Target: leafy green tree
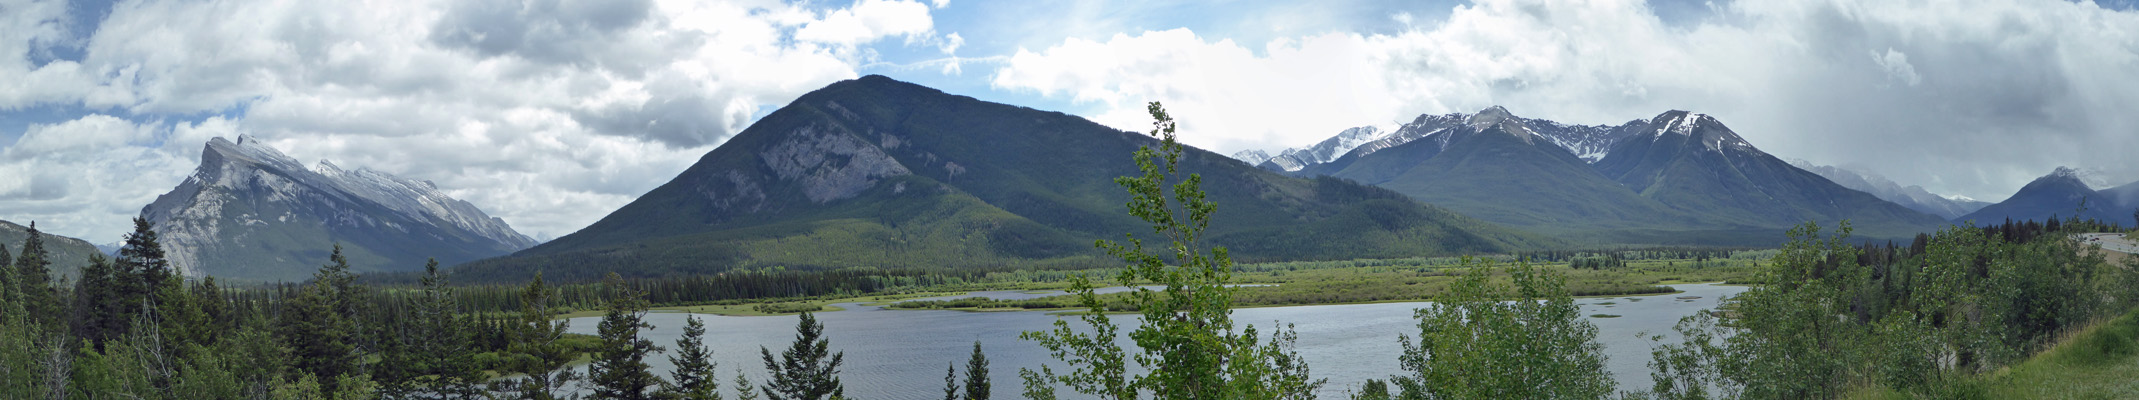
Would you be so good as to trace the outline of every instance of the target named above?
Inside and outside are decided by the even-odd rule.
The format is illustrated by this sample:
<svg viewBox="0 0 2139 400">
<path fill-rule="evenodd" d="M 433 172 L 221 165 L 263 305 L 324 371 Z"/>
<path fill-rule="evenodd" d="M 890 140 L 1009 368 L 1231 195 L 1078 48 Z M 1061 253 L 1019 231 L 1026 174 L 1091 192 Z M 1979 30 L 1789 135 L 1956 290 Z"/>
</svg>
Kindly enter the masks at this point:
<svg viewBox="0 0 2139 400">
<path fill-rule="evenodd" d="M 1157 101 L 1146 108 L 1155 120 L 1151 135 L 1160 139 L 1158 148 L 1141 147 L 1133 155 L 1142 176 L 1117 177 L 1115 181 L 1133 195 L 1127 206 L 1131 214 L 1150 224 L 1153 233 L 1171 242 L 1163 255 L 1146 251 L 1143 241 L 1131 233 L 1124 244 L 1101 240 L 1095 245 L 1130 264 L 1115 277 L 1121 285 L 1157 284 L 1164 290 L 1140 288 L 1130 293 L 1130 306 L 1143 314 L 1142 324 L 1128 335 L 1143 351 L 1132 359 L 1147 373 L 1131 376 L 1125 351 L 1115 341 L 1118 333 L 1088 276 L 1072 277 L 1072 289 L 1088 312 L 1078 317 L 1092 329 L 1090 333 L 1074 331 L 1067 321 L 1057 320 L 1053 330 L 1026 332 L 1020 336 L 1038 343 L 1073 368 L 1065 374 L 1043 365 L 1041 371 L 1021 371 L 1029 398 L 1053 398 L 1053 385 L 1060 384 L 1078 392 L 1107 399 L 1135 399 L 1145 390 L 1165 399 L 1257 399 L 1308 398 L 1326 381 L 1309 379 L 1308 368 L 1292 349 L 1294 335 L 1287 328 L 1263 342 L 1252 325 L 1237 332 L 1231 318 L 1233 288 L 1229 286 L 1233 265 L 1225 247 L 1214 247 L 1206 255 L 1201 237 L 1217 205 L 1207 200 L 1197 173 L 1178 180 L 1185 147 L 1176 140 L 1176 124 Z"/>
<path fill-rule="evenodd" d="M 1469 271 L 1426 307 L 1416 311 L 1420 332 L 1415 343 L 1406 336 L 1400 363 L 1412 375 L 1392 377 L 1392 383 L 1401 389 L 1401 398 L 1444 399 L 1536 398 L 1541 399 L 1601 399 L 1613 394 L 1613 381 L 1605 369 L 1600 345 L 1595 339 L 1597 328 L 1584 319 L 1565 288 L 1565 279 L 1520 261 L 1506 269 L 1512 285 L 1493 284 L 1491 277 L 1498 268 L 1490 260 L 1482 264 L 1465 258 Z"/>
<path fill-rule="evenodd" d="M 676 353 L 670 357 L 670 362 L 676 366 L 664 391 L 668 398 L 690 400 L 721 400 L 717 370 L 718 364 L 712 360 L 712 351 L 704 345 L 705 326 L 697 317 L 687 317 L 687 323 L 676 345 Z M 745 390 L 750 389 L 746 384 L 738 388 Z"/>
<path fill-rule="evenodd" d="M 577 373 L 563 367 L 579 355 L 562 341 L 569 327 L 569 320 L 556 319 L 552 303 L 556 301 L 556 292 L 543 284 L 542 275 L 539 271 L 521 294 L 522 310 L 519 323 L 515 330 L 514 338 L 507 351 L 512 353 L 503 370 L 525 374 L 525 378 L 511 382 L 500 382 L 500 391 L 512 392 L 517 399 L 550 400 L 560 398 L 558 393 L 569 384 L 579 379 Z"/>
<path fill-rule="evenodd" d="M 980 342 L 975 340 L 973 351 L 969 359 L 967 367 L 967 377 L 964 383 L 965 398 L 969 400 L 988 400 L 991 396 L 992 385 L 989 380 L 989 362 L 982 350 Z"/>
<path fill-rule="evenodd" d="M 763 394 L 771 400 L 819 400 L 844 397 L 842 385 L 838 376 L 838 369 L 843 362 L 843 352 L 834 353 L 829 350 L 829 341 L 823 337 L 823 327 L 810 312 L 799 313 L 796 338 L 790 348 L 784 351 L 777 360 L 768 349 L 761 347 L 762 358 L 771 379 L 763 388 Z"/>
<path fill-rule="evenodd" d="M 609 309 L 597 328 L 601 341 L 587 372 L 597 397 L 608 399 L 650 399 L 654 397 L 650 391 L 663 383 L 645 362 L 647 355 L 663 351 L 650 341 L 639 336 L 639 330 L 653 327 L 643 320 L 648 308 L 642 293 L 632 288 L 613 272 L 605 279 L 604 287 L 610 294 Z"/>
</svg>

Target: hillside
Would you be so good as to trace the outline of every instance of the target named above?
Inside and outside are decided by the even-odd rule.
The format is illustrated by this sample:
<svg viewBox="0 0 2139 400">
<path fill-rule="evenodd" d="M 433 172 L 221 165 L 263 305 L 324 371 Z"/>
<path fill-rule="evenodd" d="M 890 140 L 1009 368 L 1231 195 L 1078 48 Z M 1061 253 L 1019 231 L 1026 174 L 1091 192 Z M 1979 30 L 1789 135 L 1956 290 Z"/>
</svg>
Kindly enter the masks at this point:
<svg viewBox="0 0 2139 400">
<path fill-rule="evenodd" d="M 2077 170 L 2061 167 L 2048 174 L 2031 181 L 2006 200 L 1954 219 L 1958 223 L 1973 221 L 1979 225 L 2000 223 L 2006 220 L 2046 220 L 2052 218 L 2068 218 L 2073 216 L 2117 223 L 2134 222 L 2134 210 L 2139 208 L 2139 182 L 2097 191 L 2081 179 Z"/>
<path fill-rule="evenodd" d="M 51 256 L 49 268 L 55 279 L 62 276 L 71 278 L 78 275 L 78 271 L 88 264 L 92 255 L 102 253 L 95 246 L 84 240 L 69 237 L 53 235 L 47 232 L 40 232 L 44 247 Z M 22 246 L 28 237 L 28 227 L 8 221 L 0 221 L 0 246 L 4 246 L 8 253 L 14 257 L 20 257 Z"/>
<path fill-rule="evenodd" d="M 506 278 L 547 270 L 547 276 L 598 277 L 599 269 L 639 276 L 710 273 L 737 267 L 833 268 L 858 266 L 889 267 L 1089 266 L 1112 265 L 1091 247 L 1092 240 L 1150 229 L 1123 211 L 1128 195 L 1111 180 L 1135 172 L 1130 153 L 1155 141 L 1142 134 L 1111 129 L 1071 115 L 980 101 L 876 75 L 829 85 L 775 111 L 715 149 L 678 176 L 585 229 L 507 257 L 462 265 L 462 276 Z M 1242 261 L 1364 258 L 1496 252 L 1536 247 L 1547 240 L 1427 206 L 1393 192 L 1336 179 L 1300 179 L 1266 171 L 1228 157 L 1192 148 L 1183 160 L 1185 172 L 1199 174 L 1219 209 L 1208 235 L 1212 244 L 1226 246 Z"/>
</svg>

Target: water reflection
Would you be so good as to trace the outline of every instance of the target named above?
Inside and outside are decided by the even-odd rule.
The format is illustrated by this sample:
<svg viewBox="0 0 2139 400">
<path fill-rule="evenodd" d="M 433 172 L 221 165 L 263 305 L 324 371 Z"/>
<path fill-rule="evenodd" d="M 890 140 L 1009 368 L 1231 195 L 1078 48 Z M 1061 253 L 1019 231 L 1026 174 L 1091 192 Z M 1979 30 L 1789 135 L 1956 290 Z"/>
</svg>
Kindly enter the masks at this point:
<svg viewBox="0 0 2139 400">
<path fill-rule="evenodd" d="M 1058 317 L 1035 311 L 975 312 L 932 310 L 891 310 L 851 303 L 838 305 L 847 311 L 818 314 L 834 350 L 846 352 L 841 376 L 850 396 L 865 399 L 915 400 L 939 398 L 945 366 L 955 363 L 962 368 L 974 341 L 980 341 L 991 361 L 995 399 L 1021 399 L 1018 368 L 1036 368 L 1050 359 L 1037 345 L 1017 339 L 1022 331 L 1048 329 Z M 1317 377 L 1331 378 L 1320 397 L 1336 400 L 1368 378 L 1383 379 L 1398 372 L 1399 334 L 1417 334 L 1412 312 L 1424 302 L 1239 309 L 1234 320 L 1265 330 L 1275 321 L 1294 324 L 1299 334 L 1299 350 Z M 1684 292 L 1664 295 L 1577 299 L 1585 315 L 1612 314 L 1619 318 L 1590 318 L 1597 325 L 1609 368 L 1622 390 L 1647 389 L 1650 342 L 1637 336 L 1641 333 L 1667 334 L 1680 317 L 1714 307 L 1719 298 L 1744 291 L 1746 287 L 1705 284 L 1670 285 Z M 759 383 L 765 376 L 759 346 L 771 349 L 775 355 L 793 341 L 795 316 L 741 317 L 698 315 L 707 325 L 707 345 L 714 350 L 726 386 L 737 369 Z M 685 313 L 654 313 L 647 318 L 656 327 L 643 335 L 664 347 L 672 347 L 684 324 Z M 1025 299 L 1060 294 L 1001 291 L 968 294 L 1003 299 Z M 599 317 L 573 318 L 570 331 L 593 335 Z M 664 376 L 674 368 L 664 354 L 651 357 L 650 363 Z M 1132 324 L 1134 316 L 1116 318 L 1117 323 Z"/>
</svg>

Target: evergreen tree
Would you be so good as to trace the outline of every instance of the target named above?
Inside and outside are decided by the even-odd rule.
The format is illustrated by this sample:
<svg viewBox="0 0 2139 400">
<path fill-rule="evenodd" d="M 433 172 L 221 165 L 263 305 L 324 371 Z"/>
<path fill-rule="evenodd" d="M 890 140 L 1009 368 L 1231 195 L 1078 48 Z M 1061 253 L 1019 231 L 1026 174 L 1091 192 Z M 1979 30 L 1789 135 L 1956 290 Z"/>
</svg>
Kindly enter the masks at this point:
<svg viewBox="0 0 2139 400">
<path fill-rule="evenodd" d="M 6 244 L 0 242 L 0 307 L 18 304 L 20 300 L 15 281 L 13 264 L 15 260 L 13 255 L 9 252 Z M 6 310 L 0 308 L 0 313 Z"/>
<path fill-rule="evenodd" d="M 844 397 L 842 385 L 837 375 L 839 366 L 843 363 L 843 353 L 830 353 L 828 339 L 823 338 L 823 327 L 810 312 L 804 312 L 799 315 L 796 338 L 790 349 L 784 351 L 777 360 L 769 350 L 761 346 L 761 354 L 766 368 L 771 377 L 769 384 L 763 387 L 764 395 L 773 400 L 824 400 L 829 398 Z"/>
<path fill-rule="evenodd" d="M 113 266 L 101 255 L 92 255 L 88 266 L 82 269 L 74 291 L 73 316 L 71 326 L 74 336 L 90 344 L 96 349 L 102 349 L 105 342 L 115 339 L 124 334 L 126 329 L 120 320 L 126 317 L 120 310 L 117 282 L 113 278 Z"/>
<path fill-rule="evenodd" d="M 947 372 L 944 381 L 945 385 L 944 390 L 945 397 L 944 400 L 959 400 L 959 387 L 957 384 L 957 374 L 955 364 L 947 364 Z"/>
<path fill-rule="evenodd" d="M 676 345 L 676 353 L 668 359 L 677 367 L 671 374 L 669 385 L 665 390 L 669 398 L 687 400 L 721 400 L 717 371 L 717 363 L 712 360 L 712 352 L 703 343 L 706 327 L 697 317 L 687 317 L 687 323 Z M 738 388 L 747 390 L 749 386 L 745 385 Z"/>
<path fill-rule="evenodd" d="M 447 275 L 439 270 L 436 259 L 426 261 L 425 276 L 421 279 L 422 289 L 416 300 L 409 338 L 414 342 L 404 349 L 412 355 L 411 369 L 414 373 L 412 386 L 435 398 L 456 399 L 480 398 L 482 394 L 478 386 L 484 379 L 483 371 L 475 362 L 466 331 L 471 320 L 461 317 L 457 300 Z"/>
<path fill-rule="evenodd" d="M 33 220 L 28 229 L 28 236 L 14 265 L 16 291 L 25 312 L 35 322 L 46 328 L 46 331 L 56 331 L 63 316 L 63 305 L 58 298 L 57 288 L 53 287 L 48 269 L 50 256 L 43 246 L 41 233 Z"/>
<path fill-rule="evenodd" d="M 554 318 L 556 314 L 552 308 L 556 293 L 543 284 L 542 273 L 538 272 L 521 294 L 522 313 L 513 340 L 506 349 L 513 355 L 504 365 L 504 371 L 527 374 L 521 381 L 504 383 L 504 390 L 515 393 L 515 398 L 535 400 L 549 400 L 561 398 L 556 394 L 567 385 L 579 379 L 575 372 L 563 366 L 579 356 L 562 341 L 568 329 L 569 321 Z"/>
<path fill-rule="evenodd" d="M 657 387 L 661 382 L 644 360 L 648 354 L 663 351 L 650 341 L 639 336 L 639 330 L 653 328 L 643 320 L 648 309 L 642 293 L 632 288 L 613 272 L 605 278 L 604 287 L 610 292 L 609 309 L 597 328 L 601 341 L 592 363 L 588 367 L 587 375 L 594 385 L 595 395 L 600 398 L 634 400 L 652 399 L 649 390 Z"/>
<path fill-rule="evenodd" d="M 316 280 L 307 285 L 292 298 L 284 302 L 278 332 L 283 342 L 290 349 L 294 378 L 315 377 L 323 392 L 331 393 L 337 390 L 340 378 L 353 373 L 357 367 L 357 351 L 349 342 L 351 331 L 350 323 L 336 311 L 331 286 L 324 280 Z"/>
<path fill-rule="evenodd" d="M 738 396 L 738 400 L 758 400 L 760 397 L 752 383 L 743 375 L 739 368 L 733 380 L 733 385 L 737 388 Z"/>
<path fill-rule="evenodd" d="M 980 342 L 976 340 L 967 367 L 967 378 L 964 384 L 965 400 L 988 400 L 991 396 L 992 385 L 989 380 L 989 363 L 982 351 Z"/>
</svg>

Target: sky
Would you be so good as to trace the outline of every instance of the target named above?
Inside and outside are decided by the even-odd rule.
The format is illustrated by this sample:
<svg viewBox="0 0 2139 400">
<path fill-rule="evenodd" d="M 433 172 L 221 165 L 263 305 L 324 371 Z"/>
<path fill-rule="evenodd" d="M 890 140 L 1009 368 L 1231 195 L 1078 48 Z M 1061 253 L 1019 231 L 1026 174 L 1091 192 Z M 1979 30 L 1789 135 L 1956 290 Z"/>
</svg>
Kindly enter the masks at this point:
<svg viewBox="0 0 2139 400">
<path fill-rule="evenodd" d="M 1614 125 L 1676 109 L 1712 114 L 1761 149 L 1781 157 L 1852 168 L 1944 194 L 1996 201 L 2059 166 L 2080 167 L 2101 185 L 2139 181 L 2139 19 L 2132 0 L 1399 1 L 1062 1 L 892 0 L 826 1 L 532 0 L 427 1 L 163 0 L 93 1 L 0 0 L 0 218 L 99 243 L 116 242 L 143 207 L 191 175 L 209 138 L 251 135 L 307 163 L 324 160 L 428 181 L 536 238 L 562 236 L 590 224 L 674 176 L 761 116 L 818 87 L 875 73 L 989 101 L 1067 112 L 1130 131 L 1148 128 L 1143 103 L 1162 100 L 1181 124 L 1184 142 L 1221 153 L 1306 146 L 1355 126 L 1392 125 L 1425 114 L 1471 112 L 1498 104 L 1521 116 L 1570 123 Z"/>
</svg>

